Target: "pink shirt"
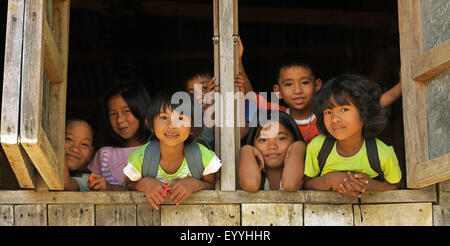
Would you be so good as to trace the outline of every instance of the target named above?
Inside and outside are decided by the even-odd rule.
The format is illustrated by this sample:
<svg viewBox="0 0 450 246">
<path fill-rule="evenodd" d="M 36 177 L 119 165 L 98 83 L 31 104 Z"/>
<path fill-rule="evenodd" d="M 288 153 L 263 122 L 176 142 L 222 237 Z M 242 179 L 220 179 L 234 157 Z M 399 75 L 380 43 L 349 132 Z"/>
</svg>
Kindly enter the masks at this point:
<svg viewBox="0 0 450 246">
<path fill-rule="evenodd" d="M 126 166 L 128 162 L 128 157 L 130 152 L 138 148 L 139 146 L 122 148 L 118 147 L 103 147 L 97 151 L 95 156 L 87 168 L 92 172 L 98 174 L 104 177 L 108 183 L 117 185 L 121 185 L 125 182 L 123 170 Z"/>
</svg>

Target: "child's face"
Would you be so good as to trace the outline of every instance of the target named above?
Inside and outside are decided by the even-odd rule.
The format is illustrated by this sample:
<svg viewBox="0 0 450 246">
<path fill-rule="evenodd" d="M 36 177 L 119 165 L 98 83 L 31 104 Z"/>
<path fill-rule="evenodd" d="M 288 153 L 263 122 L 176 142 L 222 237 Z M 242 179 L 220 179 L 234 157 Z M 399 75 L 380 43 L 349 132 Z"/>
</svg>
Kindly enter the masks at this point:
<svg viewBox="0 0 450 246">
<path fill-rule="evenodd" d="M 270 122 L 267 126 L 263 127 L 258 135 L 254 141 L 254 145 L 262 154 L 264 159 L 264 163 L 266 167 L 273 168 L 280 168 L 284 163 L 286 155 L 287 150 L 294 139 L 292 135 L 288 129 L 281 124 L 277 122 Z"/>
<path fill-rule="evenodd" d="M 335 139 L 340 140 L 348 140 L 354 138 L 362 138 L 362 134 L 363 122 L 361 118 L 358 110 L 354 104 L 349 99 L 350 105 L 338 105 L 333 98 L 332 101 L 335 106 L 331 109 L 327 109 L 323 111 L 324 121 L 327 130 Z"/>
<path fill-rule="evenodd" d="M 68 166 L 69 170 L 76 170 L 80 168 L 88 162 L 91 158 L 94 150 L 93 143 L 93 133 L 91 128 L 86 122 L 80 121 L 72 121 L 67 125 L 65 135 L 65 161 Z"/>
<path fill-rule="evenodd" d="M 280 99 L 283 99 L 286 104 L 293 110 L 301 111 L 305 109 L 310 107 L 310 103 L 312 98 L 315 91 L 319 90 L 321 86 L 321 81 L 315 79 L 310 69 L 308 68 L 297 66 L 293 66 L 291 67 L 285 68 L 280 71 L 280 75 L 278 83 L 274 85 L 273 90 L 280 93 Z"/>
<path fill-rule="evenodd" d="M 208 82 L 212 79 L 207 76 L 199 75 L 189 80 L 186 87 L 186 91 L 189 93 L 194 94 L 196 101 L 197 99 L 201 106 L 202 105 L 202 101 L 206 92 L 208 83 Z M 194 86 L 197 85 L 199 86 Z"/>
<path fill-rule="evenodd" d="M 117 94 L 109 99 L 107 107 L 108 109 L 108 114 L 110 123 L 114 132 L 119 135 L 122 139 L 129 140 L 134 139 L 139 127 L 139 120 L 134 116 L 126 102 L 120 94 Z"/>
<path fill-rule="evenodd" d="M 184 144 L 184 141 L 189 137 L 190 131 L 191 120 L 187 117 L 169 108 L 166 108 L 166 110 L 161 109 L 160 114 L 154 117 L 154 133 L 161 143 L 163 143 L 168 146 L 176 146 L 180 144 Z"/>
</svg>

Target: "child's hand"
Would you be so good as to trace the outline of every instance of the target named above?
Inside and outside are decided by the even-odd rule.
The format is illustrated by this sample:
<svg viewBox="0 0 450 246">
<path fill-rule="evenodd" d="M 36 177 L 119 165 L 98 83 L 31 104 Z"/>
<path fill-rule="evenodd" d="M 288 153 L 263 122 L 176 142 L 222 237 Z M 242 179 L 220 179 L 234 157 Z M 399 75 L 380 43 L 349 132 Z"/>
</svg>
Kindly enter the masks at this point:
<svg viewBox="0 0 450 246">
<path fill-rule="evenodd" d="M 358 173 L 354 175 L 350 172 L 349 173 L 348 171 L 347 176 L 344 180 L 343 186 L 344 186 L 346 190 L 354 190 L 360 193 L 366 191 L 369 185 L 369 181 L 370 179 L 368 175 L 362 173 Z"/>
<path fill-rule="evenodd" d="M 338 192 L 344 195 L 357 197 L 358 195 L 359 197 L 359 192 L 349 187 L 344 186 L 345 181 L 344 181 L 347 177 L 348 174 L 345 172 L 331 172 L 326 174 L 327 178 L 327 182 L 330 186 L 335 188 Z"/>
<path fill-rule="evenodd" d="M 91 173 L 88 179 L 88 185 L 89 189 L 97 191 L 101 190 L 106 191 L 104 190 L 109 190 L 109 184 L 106 180 L 105 178 L 100 175 L 93 173 Z"/>
<path fill-rule="evenodd" d="M 188 178 L 181 179 L 176 181 L 172 184 L 169 197 L 173 204 L 179 205 L 180 204 L 192 194 L 196 189 L 197 184 L 200 181 L 194 178 L 190 177 Z"/>
<path fill-rule="evenodd" d="M 238 51 L 239 59 L 242 58 L 244 51 L 244 47 L 242 42 L 240 36 L 238 36 Z"/>
<path fill-rule="evenodd" d="M 165 198 L 161 195 L 164 193 L 164 189 L 165 185 L 164 183 L 152 178 L 143 178 L 142 180 L 144 188 L 143 192 L 150 205 L 155 209 L 157 210 L 159 209 L 158 205 L 162 203 Z"/>
<path fill-rule="evenodd" d="M 235 88 L 236 86 L 239 90 L 241 92 L 245 94 L 245 87 L 246 81 L 247 81 L 245 76 L 241 75 L 241 73 L 235 76 Z"/>
</svg>

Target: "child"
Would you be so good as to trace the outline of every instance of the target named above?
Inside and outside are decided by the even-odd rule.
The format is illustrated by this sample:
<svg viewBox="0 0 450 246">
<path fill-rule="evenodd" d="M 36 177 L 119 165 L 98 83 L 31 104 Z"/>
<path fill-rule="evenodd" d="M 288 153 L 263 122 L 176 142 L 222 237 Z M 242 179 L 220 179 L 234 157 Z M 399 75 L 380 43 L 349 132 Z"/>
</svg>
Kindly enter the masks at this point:
<svg viewBox="0 0 450 246">
<path fill-rule="evenodd" d="M 394 149 L 377 139 L 371 141 L 375 143 L 379 161 L 379 171 L 375 171 L 369 156 L 370 151 L 366 150 L 370 138 L 375 136 L 383 130 L 386 122 L 386 117 L 379 103 L 381 92 L 380 87 L 361 76 L 348 74 L 336 77 L 327 82 L 314 99 L 314 114 L 318 117 L 317 126 L 323 134 L 313 139 L 307 148 L 305 163 L 305 189 L 326 190 L 334 189 L 343 194 L 356 197 L 366 190 L 379 191 L 385 191 L 399 188 L 401 179 L 401 172 Z M 319 162 L 318 157 L 327 136 L 332 140 L 331 151 L 325 159 L 323 169 L 319 168 Z M 385 176 L 381 180 L 376 178 Z"/>
<path fill-rule="evenodd" d="M 316 136 L 320 134 L 316 126 L 317 120 L 316 116 L 312 112 L 311 101 L 316 93 L 322 88 L 322 80 L 313 71 L 312 62 L 307 58 L 303 57 L 289 56 L 283 60 L 278 70 L 277 82 L 273 86 L 273 91 L 277 93 L 278 97 L 283 100 L 287 107 L 273 103 L 268 103 L 266 99 L 259 95 L 257 98 L 257 106 L 264 109 L 278 109 L 287 112 L 296 122 L 307 145 Z M 389 105 L 397 99 L 401 94 L 401 82 L 382 95 L 380 102 L 384 108 Z M 249 80 L 245 73 L 241 58 L 240 63 L 241 75 L 235 76 L 235 84 L 250 89 L 245 91 L 246 94 L 252 87 Z M 239 46 L 243 46 L 242 45 L 239 38 Z"/>
<path fill-rule="evenodd" d="M 65 138 L 65 152 L 64 185 L 64 190 L 79 191 L 88 191 L 88 181 L 89 173 L 83 172 L 89 162 L 90 161 L 94 151 L 94 134 L 92 128 L 88 122 L 80 118 L 69 118 L 66 123 Z"/>
<path fill-rule="evenodd" d="M 275 190 L 296 191 L 302 187 L 303 179 L 305 144 L 294 120 L 285 112 L 279 111 L 279 120 L 273 119 L 273 111 L 267 111 L 268 115 L 269 121 L 254 127 L 250 128 L 247 140 L 247 144 L 241 147 L 239 169 L 239 183 L 241 188 L 246 191 L 255 192 L 260 189 L 267 190 Z"/>
<path fill-rule="evenodd" d="M 123 169 L 126 166 L 129 153 L 147 142 L 150 135 L 149 131 L 145 125 L 145 113 L 147 108 L 150 103 L 150 97 L 145 87 L 140 83 L 136 81 L 125 81 L 118 84 L 105 95 L 102 116 L 102 121 L 106 131 L 107 136 L 112 146 L 104 147 L 98 150 L 94 158 L 88 167 L 94 177 L 89 186 L 92 190 L 126 190 Z"/>
<path fill-rule="evenodd" d="M 194 127 L 194 103 L 196 103 L 192 95 L 184 92 L 188 99 L 181 104 L 170 102 L 174 94 L 169 91 L 163 91 L 156 96 L 153 103 L 150 107 L 148 112 L 147 123 L 152 133 L 151 142 L 130 153 L 128 164 L 124 170 L 124 172 L 127 177 L 127 188 L 130 190 L 136 190 L 144 192 L 150 204 L 154 209 L 158 209 L 158 205 L 164 201 L 165 197 L 165 192 L 169 191 L 169 197 L 173 204 L 180 204 L 194 192 L 199 190 L 208 189 L 213 189 L 215 182 L 215 174 L 222 165 L 215 153 L 204 146 L 195 142 L 202 129 L 201 127 Z M 153 176 L 145 173 L 146 167 L 150 164 L 147 158 L 152 158 L 156 157 L 155 166 Z M 144 155 L 152 143 L 158 149 L 159 155 L 153 156 Z M 201 163 L 195 163 L 189 161 L 189 155 L 195 155 L 194 150 L 199 150 Z M 202 169 L 198 178 L 194 178 L 194 173 L 191 167 L 196 164 L 199 164 Z"/>
</svg>

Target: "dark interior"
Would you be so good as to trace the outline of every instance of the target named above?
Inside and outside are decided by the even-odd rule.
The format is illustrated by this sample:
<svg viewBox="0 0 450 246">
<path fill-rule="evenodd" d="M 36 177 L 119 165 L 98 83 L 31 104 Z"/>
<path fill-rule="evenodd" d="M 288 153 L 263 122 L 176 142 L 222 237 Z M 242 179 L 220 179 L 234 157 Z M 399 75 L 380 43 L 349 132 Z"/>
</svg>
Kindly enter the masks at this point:
<svg viewBox="0 0 450 246">
<path fill-rule="evenodd" d="M 207 69 L 213 72 L 213 31 L 212 0 L 71 0 L 68 82 L 67 97 L 67 111 L 82 110 L 96 116 L 101 95 L 114 80 L 136 78 L 144 81 L 151 95 L 163 88 L 181 86 L 183 80 L 192 74 Z M 343 72 L 356 72 L 367 76 L 380 84 L 385 92 L 397 83 L 400 64 L 397 1 L 387 0 L 370 1 L 352 0 L 330 1 L 325 0 L 309 1 L 287 0 L 239 0 L 239 34 L 242 38 L 245 48 L 243 60 L 248 75 L 256 91 L 271 91 L 273 82 L 276 60 L 287 53 L 305 53 L 312 57 L 316 66 L 316 73 L 325 81 L 333 76 Z M 389 123 L 380 138 L 389 145 L 393 145 L 404 171 L 404 155 L 402 109 L 401 100 L 397 100 L 389 109 Z M 0 1 L 0 71 L 3 71 L 7 1 Z M 4 182 L 5 176 L 11 176 L 10 166 L 3 160 L 0 164 L 0 189 L 10 189 L 9 181 Z M 3 72 L 0 77 L 3 82 Z"/>
</svg>

